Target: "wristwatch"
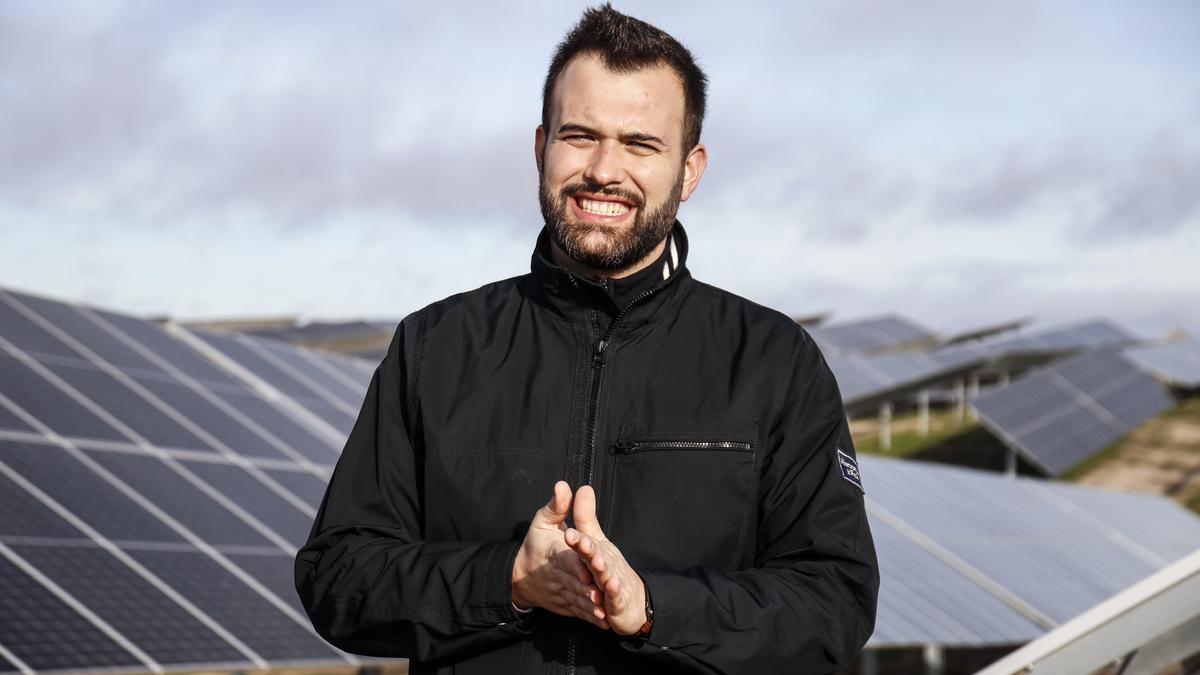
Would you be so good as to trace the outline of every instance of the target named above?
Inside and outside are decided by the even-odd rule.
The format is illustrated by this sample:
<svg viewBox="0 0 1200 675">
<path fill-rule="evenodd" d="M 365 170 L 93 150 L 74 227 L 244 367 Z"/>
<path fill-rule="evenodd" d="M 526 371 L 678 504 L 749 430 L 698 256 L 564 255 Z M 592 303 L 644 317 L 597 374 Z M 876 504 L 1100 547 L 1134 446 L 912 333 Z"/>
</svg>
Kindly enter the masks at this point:
<svg viewBox="0 0 1200 675">
<path fill-rule="evenodd" d="M 645 638 L 649 636 L 653 626 L 654 614 L 651 599 L 648 588 L 645 591 L 646 598 L 645 609 L 646 620 L 635 634 L 638 637 Z"/>
</svg>

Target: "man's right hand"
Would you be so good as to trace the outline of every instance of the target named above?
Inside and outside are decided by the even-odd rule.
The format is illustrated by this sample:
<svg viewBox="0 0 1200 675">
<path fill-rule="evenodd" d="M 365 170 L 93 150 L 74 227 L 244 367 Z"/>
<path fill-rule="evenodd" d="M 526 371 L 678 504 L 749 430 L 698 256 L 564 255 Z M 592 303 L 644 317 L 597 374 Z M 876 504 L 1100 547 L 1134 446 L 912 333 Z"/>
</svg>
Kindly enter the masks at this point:
<svg viewBox="0 0 1200 675">
<path fill-rule="evenodd" d="M 566 519 L 570 509 L 572 494 L 570 487 L 564 480 L 554 485 L 554 494 L 549 502 L 535 513 L 523 542 L 517 554 L 512 574 L 512 602 L 521 609 L 540 607 L 560 615 L 584 619 L 605 630 L 609 628 L 603 606 L 603 597 L 594 583 L 592 575 L 578 554 L 565 543 Z"/>
</svg>

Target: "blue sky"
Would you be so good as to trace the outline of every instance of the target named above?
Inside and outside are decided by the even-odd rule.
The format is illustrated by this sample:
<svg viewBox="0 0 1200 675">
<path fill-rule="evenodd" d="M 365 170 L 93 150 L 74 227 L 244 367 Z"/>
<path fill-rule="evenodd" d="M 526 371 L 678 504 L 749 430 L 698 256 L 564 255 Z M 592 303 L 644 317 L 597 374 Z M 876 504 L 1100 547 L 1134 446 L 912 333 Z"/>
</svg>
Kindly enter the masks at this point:
<svg viewBox="0 0 1200 675">
<path fill-rule="evenodd" d="M 0 285 L 136 313 L 195 318 L 293 314 L 312 319 L 398 317 L 440 297 L 525 271 L 539 223 L 532 146 L 542 79 L 551 51 L 585 5 L 568 2 L 451 3 L 414 7 L 404 3 L 233 3 L 0 3 Z M 943 331 L 1022 316 L 1050 322 L 1105 315 L 1150 336 L 1178 326 L 1200 335 L 1200 7 L 1189 0 L 965 3 L 948 0 L 832 0 L 800 3 L 615 2 L 616 7 L 670 30 L 694 51 L 711 78 L 710 105 L 704 136 L 711 162 L 698 192 L 679 212 L 692 241 L 691 267 L 695 276 L 789 313 L 831 312 L 840 319 L 899 312 Z"/>
</svg>

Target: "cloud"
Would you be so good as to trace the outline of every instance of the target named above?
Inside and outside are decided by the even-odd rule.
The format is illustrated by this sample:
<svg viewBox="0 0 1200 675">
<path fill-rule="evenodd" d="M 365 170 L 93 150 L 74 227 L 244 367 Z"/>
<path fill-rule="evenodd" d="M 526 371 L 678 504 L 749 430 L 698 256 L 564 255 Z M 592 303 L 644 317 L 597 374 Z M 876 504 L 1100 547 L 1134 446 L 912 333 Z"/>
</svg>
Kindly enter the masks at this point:
<svg viewBox="0 0 1200 675">
<path fill-rule="evenodd" d="M 1058 220 L 1046 226 L 1061 228 L 1066 236 L 1102 244 L 1115 238 L 1160 236 L 1196 223 L 1200 210 L 1200 145 L 1184 130 L 1171 127 L 1132 147 L 1106 147 L 1097 141 L 1090 145 L 1070 140 L 1049 148 L 1026 145 L 1010 147 L 1006 152 L 957 162 L 945 172 L 944 185 L 933 193 L 930 204 L 930 217 L 945 224 L 971 223 L 999 227 L 1017 220 L 1050 217 Z"/>
</svg>

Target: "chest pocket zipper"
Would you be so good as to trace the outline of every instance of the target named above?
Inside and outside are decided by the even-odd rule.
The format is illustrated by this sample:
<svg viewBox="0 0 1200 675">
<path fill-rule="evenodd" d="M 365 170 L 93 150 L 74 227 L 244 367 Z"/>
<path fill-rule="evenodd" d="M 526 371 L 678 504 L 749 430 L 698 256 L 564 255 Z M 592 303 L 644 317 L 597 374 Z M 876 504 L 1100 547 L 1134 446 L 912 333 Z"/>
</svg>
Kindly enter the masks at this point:
<svg viewBox="0 0 1200 675">
<path fill-rule="evenodd" d="M 716 450 L 750 452 L 754 451 L 752 443 L 744 441 L 716 440 L 710 441 L 686 440 L 643 440 L 621 439 L 612 448 L 612 454 L 630 454 L 647 451 L 662 450 Z"/>
</svg>

